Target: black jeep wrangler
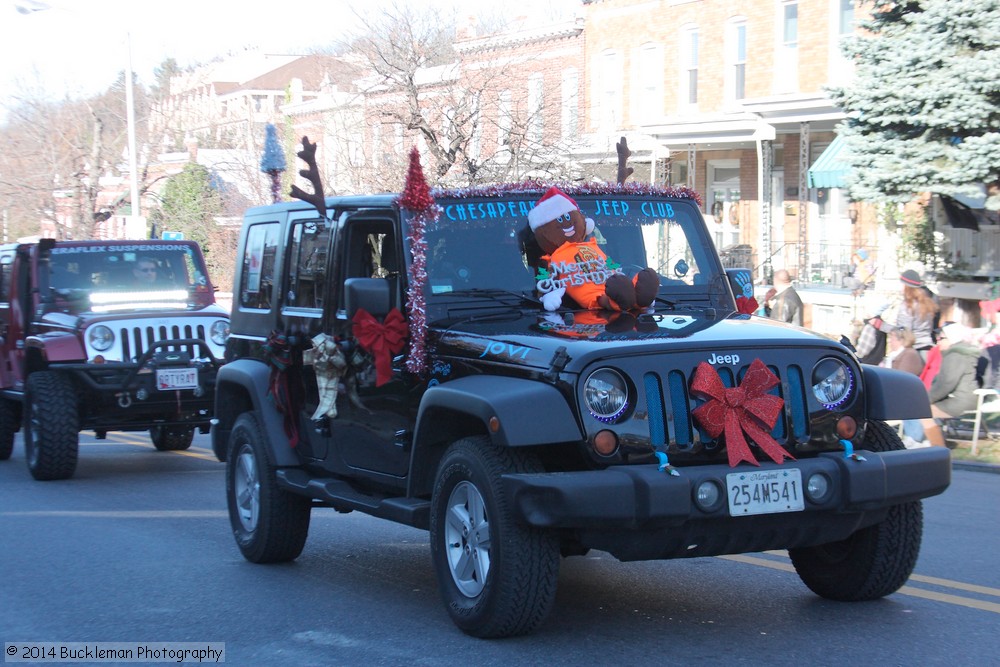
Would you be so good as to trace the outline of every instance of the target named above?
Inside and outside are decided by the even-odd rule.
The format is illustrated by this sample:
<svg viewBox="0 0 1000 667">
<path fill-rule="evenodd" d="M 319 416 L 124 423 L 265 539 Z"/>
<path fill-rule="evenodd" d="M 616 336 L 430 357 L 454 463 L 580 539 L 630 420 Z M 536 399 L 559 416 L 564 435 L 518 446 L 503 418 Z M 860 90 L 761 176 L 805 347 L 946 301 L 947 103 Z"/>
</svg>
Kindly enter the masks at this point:
<svg viewBox="0 0 1000 667">
<path fill-rule="evenodd" d="M 529 183 L 436 192 L 425 206 L 391 195 L 324 197 L 317 207 L 298 201 L 251 209 L 244 216 L 227 363 L 219 372 L 212 437 L 216 455 L 227 460 L 226 485 L 232 530 L 243 556 L 256 563 L 289 561 L 301 554 L 314 506 L 357 511 L 429 530 L 432 558 L 448 613 L 462 631 L 483 638 L 529 633 L 543 621 L 553 605 L 560 558 L 599 549 L 625 560 L 679 558 L 786 549 L 804 584 L 821 596 L 839 600 L 870 600 L 893 593 L 905 583 L 917 559 L 922 529 L 921 499 L 943 492 L 950 483 L 950 455 L 944 447 L 907 451 L 886 421 L 930 415 L 926 390 L 915 376 L 859 363 L 851 348 L 802 329 L 743 313 L 751 290 L 748 270 L 724 271 L 692 192 L 632 184 L 560 186 L 594 222 L 594 239 L 607 256 L 607 270 L 628 275 L 652 266 L 661 281 L 652 306 L 622 312 L 543 307 L 537 292 L 566 272 L 546 265 L 532 245 L 526 217 L 548 186 Z"/>
<path fill-rule="evenodd" d="M 195 428 L 208 433 L 214 396 L 214 384 L 229 328 L 228 315 L 216 302 L 199 246 L 192 242 L 115 240 L 55 242 L 52 238 L 36 242 L 0 245 L 0 459 L 10 458 L 16 433 L 23 425 L 26 459 L 31 475 L 40 481 L 71 478 L 77 466 L 79 430 L 92 429 L 100 439 L 110 431 L 148 431 L 158 450 L 178 450 L 190 447 Z"/>
</svg>

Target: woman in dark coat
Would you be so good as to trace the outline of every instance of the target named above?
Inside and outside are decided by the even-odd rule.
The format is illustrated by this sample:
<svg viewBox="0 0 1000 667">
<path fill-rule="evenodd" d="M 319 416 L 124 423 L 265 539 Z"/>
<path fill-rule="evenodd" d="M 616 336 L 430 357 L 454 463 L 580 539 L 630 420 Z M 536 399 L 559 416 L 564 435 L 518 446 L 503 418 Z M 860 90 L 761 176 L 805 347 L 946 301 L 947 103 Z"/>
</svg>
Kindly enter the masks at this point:
<svg viewBox="0 0 1000 667">
<path fill-rule="evenodd" d="M 927 438 L 932 445 L 945 446 L 944 436 L 940 426 L 936 420 L 951 419 L 976 408 L 977 402 L 975 391 L 978 387 L 977 374 L 980 351 L 979 347 L 971 342 L 971 331 L 966 327 L 957 323 L 951 323 L 943 326 L 938 345 L 942 352 L 941 365 L 931 384 L 929 394 L 933 419 L 921 420 Z"/>
</svg>

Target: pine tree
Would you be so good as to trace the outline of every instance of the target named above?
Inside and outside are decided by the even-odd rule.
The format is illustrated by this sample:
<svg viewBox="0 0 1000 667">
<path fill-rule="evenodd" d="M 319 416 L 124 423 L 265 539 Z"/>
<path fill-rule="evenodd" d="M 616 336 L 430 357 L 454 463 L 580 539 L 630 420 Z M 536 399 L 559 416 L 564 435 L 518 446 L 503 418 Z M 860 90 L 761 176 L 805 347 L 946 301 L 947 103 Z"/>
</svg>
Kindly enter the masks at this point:
<svg viewBox="0 0 1000 667">
<path fill-rule="evenodd" d="M 917 193 L 970 194 L 982 183 L 994 194 L 987 206 L 996 209 L 1000 156 L 1000 44 L 1000 0 L 874 0 L 872 19 L 864 24 L 866 30 L 846 41 L 845 49 L 856 65 L 856 77 L 850 85 L 829 91 L 834 101 L 846 111 L 847 119 L 841 130 L 853 169 L 846 182 L 853 199 L 865 201 L 908 201 Z"/>
</svg>

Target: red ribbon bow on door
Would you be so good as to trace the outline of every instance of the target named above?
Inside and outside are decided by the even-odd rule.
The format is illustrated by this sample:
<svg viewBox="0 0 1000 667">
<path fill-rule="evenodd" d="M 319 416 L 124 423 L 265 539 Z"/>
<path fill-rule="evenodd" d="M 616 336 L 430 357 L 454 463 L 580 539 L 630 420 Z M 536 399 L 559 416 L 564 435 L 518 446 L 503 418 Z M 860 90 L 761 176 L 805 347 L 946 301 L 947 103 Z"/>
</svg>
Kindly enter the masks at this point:
<svg viewBox="0 0 1000 667">
<path fill-rule="evenodd" d="M 404 317 L 398 309 L 392 309 L 381 323 L 365 310 L 359 308 L 352 319 L 354 326 L 354 335 L 359 345 L 374 358 L 376 373 L 376 386 L 381 386 L 390 380 L 392 376 L 391 356 L 403 349 L 408 333 L 408 328 Z"/>
<path fill-rule="evenodd" d="M 744 435 L 749 436 L 775 463 L 782 463 L 785 457 L 795 460 L 770 435 L 783 406 L 783 399 L 767 392 L 779 384 L 778 378 L 770 372 L 760 359 L 754 359 L 740 385 L 732 388 L 725 387 L 717 371 L 706 362 L 701 362 L 695 372 L 692 384 L 692 392 L 709 400 L 691 413 L 713 439 L 724 433 L 730 467 L 734 467 L 742 461 L 759 466 L 749 447 Z"/>
</svg>

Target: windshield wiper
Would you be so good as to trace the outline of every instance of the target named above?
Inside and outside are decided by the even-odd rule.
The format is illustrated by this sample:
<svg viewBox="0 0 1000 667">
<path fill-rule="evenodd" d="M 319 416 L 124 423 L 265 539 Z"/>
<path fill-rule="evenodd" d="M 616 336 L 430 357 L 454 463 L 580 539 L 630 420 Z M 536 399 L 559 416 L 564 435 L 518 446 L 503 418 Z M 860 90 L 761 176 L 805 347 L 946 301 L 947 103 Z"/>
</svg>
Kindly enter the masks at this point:
<svg viewBox="0 0 1000 667">
<path fill-rule="evenodd" d="M 472 288 L 468 289 L 456 290 L 441 293 L 440 296 L 481 297 L 489 298 L 502 303 L 502 296 L 512 296 L 522 301 L 526 301 L 536 305 L 541 306 L 541 302 L 536 298 L 525 292 L 516 292 L 511 290 L 488 288 Z"/>
</svg>

